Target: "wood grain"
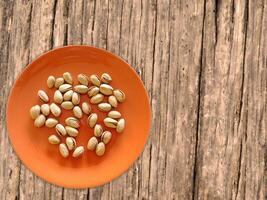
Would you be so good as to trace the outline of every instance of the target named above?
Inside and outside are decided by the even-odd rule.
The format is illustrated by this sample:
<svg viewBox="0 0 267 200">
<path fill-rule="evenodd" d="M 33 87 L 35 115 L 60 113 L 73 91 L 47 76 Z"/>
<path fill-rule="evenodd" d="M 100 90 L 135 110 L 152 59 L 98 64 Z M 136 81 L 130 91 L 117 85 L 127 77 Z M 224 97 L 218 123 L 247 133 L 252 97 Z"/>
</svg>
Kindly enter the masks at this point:
<svg viewBox="0 0 267 200">
<path fill-rule="evenodd" d="M 267 87 L 267 1 L 231 0 L 222 1 L 208 0 L 176 1 L 150 0 L 146 1 L 114 0 L 1 0 L 0 5 L 0 110 L 1 117 L 0 126 L 0 199 L 94 199 L 239 199 L 266 199 L 266 177 Z M 101 187 L 80 190 L 61 188 L 48 183 L 37 177 L 23 165 L 17 157 L 8 139 L 5 114 L 7 97 L 15 79 L 27 64 L 43 53 L 54 48 L 73 44 L 91 45 L 106 49 L 120 56 L 132 65 L 143 81 L 150 97 L 152 112 L 152 125 L 149 140 L 142 154 L 129 170 L 119 178 Z"/>
</svg>

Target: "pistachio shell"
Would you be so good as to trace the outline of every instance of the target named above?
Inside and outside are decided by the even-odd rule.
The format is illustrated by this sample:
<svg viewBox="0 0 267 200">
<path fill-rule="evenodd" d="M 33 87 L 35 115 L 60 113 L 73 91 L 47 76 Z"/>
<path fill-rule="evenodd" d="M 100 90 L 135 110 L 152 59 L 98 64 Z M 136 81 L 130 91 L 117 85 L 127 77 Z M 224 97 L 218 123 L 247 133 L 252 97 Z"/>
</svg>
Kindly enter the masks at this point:
<svg viewBox="0 0 267 200">
<path fill-rule="evenodd" d="M 107 127 L 112 128 L 116 128 L 117 127 L 117 123 L 118 123 L 116 120 L 109 117 L 108 117 L 104 119 L 104 123 Z"/>
<path fill-rule="evenodd" d="M 72 102 L 70 101 L 65 101 L 61 103 L 61 107 L 67 110 L 69 110 L 73 109 L 74 106 Z"/>
<path fill-rule="evenodd" d="M 72 99 L 73 91 L 74 90 L 70 90 L 66 92 L 63 96 L 64 101 L 68 101 Z"/>
<path fill-rule="evenodd" d="M 76 140 L 72 137 L 67 137 L 66 140 L 66 144 L 69 150 L 72 150 L 76 148 Z"/>
<path fill-rule="evenodd" d="M 125 127 L 125 120 L 124 119 L 120 119 L 117 124 L 116 130 L 118 133 L 122 133 Z"/>
<path fill-rule="evenodd" d="M 48 88 L 53 88 L 55 84 L 55 80 L 56 80 L 54 76 L 49 76 L 47 80 L 47 84 Z"/>
<path fill-rule="evenodd" d="M 54 144 L 59 144 L 60 143 L 60 139 L 55 135 L 50 135 L 48 138 L 49 143 Z"/>
<path fill-rule="evenodd" d="M 96 75 L 91 75 L 90 78 L 91 83 L 96 86 L 100 86 L 101 82 L 99 77 Z"/>
<path fill-rule="evenodd" d="M 111 76 L 107 73 L 103 73 L 101 76 L 101 81 L 104 83 L 110 83 L 112 80 Z"/>
<path fill-rule="evenodd" d="M 78 105 L 80 102 L 80 94 L 79 94 L 75 92 L 74 92 L 72 96 L 72 102 L 74 105 Z"/>
<path fill-rule="evenodd" d="M 45 120 L 46 120 L 45 116 L 41 114 L 42 115 L 40 115 L 36 118 L 34 122 L 34 126 L 39 128 L 43 126 L 45 124 Z"/>
<path fill-rule="evenodd" d="M 79 74 L 77 77 L 79 83 L 83 85 L 88 86 L 89 82 L 89 78 L 84 74 Z"/>
<path fill-rule="evenodd" d="M 45 123 L 46 127 L 51 128 L 55 127 L 58 123 L 58 122 L 59 121 L 54 118 L 48 118 Z"/>
<path fill-rule="evenodd" d="M 59 151 L 61 155 L 65 158 L 69 156 L 69 152 L 67 147 L 66 144 L 62 143 L 59 145 Z"/>
<path fill-rule="evenodd" d="M 113 95 L 112 95 L 108 97 L 108 101 L 111 106 L 116 108 L 118 104 L 118 102 L 115 96 Z"/>
<path fill-rule="evenodd" d="M 104 131 L 101 137 L 101 139 L 104 144 L 108 144 L 110 142 L 112 135 L 113 134 L 109 131 Z"/>
<path fill-rule="evenodd" d="M 86 94 L 88 91 L 88 87 L 85 85 L 78 85 L 74 86 L 74 91 L 81 94 Z"/>
<path fill-rule="evenodd" d="M 78 106 L 74 106 L 73 111 L 74 116 L 80 119 L 81 117 L 82 119 L 83 114 L 82 109 Z"/>
<path fill-rule="evenodd" d="M 117 89 L 115 89 L 114 91 L 113 89 L 113 94 L 119 102 L 124 102 L 125 100 L 125 95 L 121 90 Z"/>
<path fill-rule="evenodd" d="M 57 124 L 55 128 L 55 129 L 59 136 L 60 135 L 61 136 L 65 136 L 67 133 L 65 127 L 61 124 Z"/>
<path fill-rule="evenodd" d="M 108 117 L 115 119 L 120 118 L 121 117 L 121 113 L 117 111 L 113 110 L 112 112 L 111 110 L 108 114 Z"/>
<path fill-rule="evenodd" d="M 111 110 L 112 107 L 111 106 L 109 103 L 102 103 L 98 104 L 99 111 L 100 110 L 104 112 L 107 112 Z"/>
<path fill-rule="evenodd" d="M 67 82 L 69 84 L 73 84 L 73 80 L 72 76 L 69 72 L 65 72 L 64 74 L 63 72 L 63 77 L 66 83 Z"/>
<path fill-rule="evenodd" d="M 104 97 L 103 95 L 99 93 L 100 94 L 97 94 L 90 99 L 90 103 L 95 104 L 97 104 L 103 101 Z"/>
<path fill-rule="evenodd" d="M 50 106 L 50 110 L 52 114 L 56 117 L 59 117 L 61 114 L 61 110 L 59 106 L 54 103 L 53 102 Z"/>
<path fill-rule="evenodd" d="M 84 147 L 82 146 L 80 146 L 76 148 L 73 153 L 72 156 L 76 158 L 77 157 L 81 156 L 84 152 Z"/>
<path fill-rule="evenodd" d="M 48 116 L 50 112 L 50 109 L 49 104 L 42 104 L 41 107 L 41 111 L 43 115 Z"/>
<path fill-rule="evenodd" d="M 40 114 L 41 109 L 39 105 L 34 105 L 36 106 L 32 106 L 30 110 L 30 115 L 32 119 L 36 119 Z"/>
<path fill-rule="evenodd" d="M 88 104 L 90 103 L 84 102 L 82 104 L 82 110 L 85 114 L 89 115 L 91 111 L 91 106 Z"/>
<path fill-rule="evenodd" d="M 59 91 L 62 93 L 64 93 L 72 89 L 72 85 L 68 84 L 61 84 L 63 85 L 59 86 Z"/>
<path fill-rule="evenodd" d="M 100 87 L 100 92 L 105 95 L 111 95 L 113 93 L 113 89 L 110 85 L 106 84 L 101 84 Z"/>
<path fill-rule="evenodd" d="M 99 156 L 103 156 L 105 152 L 105 144 L 102 142 L 101 142 L 97 144 L 96 149 L 96 155 Z"/>
<path fill-rule="evenodd" d="M 97 121 L 98 117 L 96 113 L 92 113 L 91 116 L 90 114 L 87 120 L 87 123 L 89 127 L 93 128 L 95 125 Z"/>
<path fill-rule="evenodd" d="M 100 137 L 102 135 L 103 131 L 103 129 L 101 125 L 97 124 L 96 124 L 94 128 L 94 134 L 96 137 Z"/>
<path fill-rule="evenodd" d="M 49 98 L 45 91 L 41 90 L 39 90 L 38 93 L 38 95 L 43 102 L 48 102 L 49 100 Z"/>
<path fill-rule="evenodd" d="M 64 80 L 61 76 L 59 79 L 58 77 L 55 81 L 55 87 L 58 88 L 63 84 L 64 84 Z"/>
<path fill-rule="evenodd" d="M 66 126 L 65 128 L 69 136 L 76 137 L 78 134 L 78 130 L 70 126 Z"/>
<path fill-rule="evenodd" d="M 65 119 L 65 121 L 66 125 L 70 126 L 74 128 L 79 128 L 80 124 L 79 126 L 79 120 L 74 117 L 69 117 Z"/>
<path fill-rule="evenodd" d="M 97 138 L 93 136 L 94 137 L 92 137 L 88 140 L 87 147 L 88 150 L 94 150 L 95 149 L 97 144 L 98 144 L 98 142 Z"/>
<path fill-rule="evenodd" d="M 95 86 L 91 86 L 88 90 L 88 93 L 87 93 L 89 97 L 90 97 L 94 96 L 99 93 L 100 89 L 99 91 L 99 87 Z"/>
<path fill-rule="evenodd" d="M 54 101 L 59 104 L 61 104 L 63 100 L 63 98 L 62 93 L 58 90 L 56 90 L 54 94 Z"/>
</svg>

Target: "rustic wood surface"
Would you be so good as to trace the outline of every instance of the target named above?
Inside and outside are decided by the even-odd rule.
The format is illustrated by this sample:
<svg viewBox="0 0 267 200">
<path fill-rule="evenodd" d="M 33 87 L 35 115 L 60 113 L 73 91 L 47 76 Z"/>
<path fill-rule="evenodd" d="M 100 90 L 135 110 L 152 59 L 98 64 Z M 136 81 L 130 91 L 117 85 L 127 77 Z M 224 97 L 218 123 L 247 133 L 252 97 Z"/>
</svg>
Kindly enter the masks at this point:
<svg viewBox="0 0 267 200">
<path fill-rule="evenodd" d="M 51 0 L 0 0 L 0 112 L 1 116 L 0 127 L 0 200 L 24 199 L 67 199 L 72 200 L 79 199 L 150 199 L 155 200 L 160 199 L 244 199 L 251 200 L 266 199 L 266 171 L 267 149 L 266 145 L 267 115 L 267 0 L 193 0 L 189 1 L 163 0 Z M 101 187 L 80 190 L 61 188 L 48 183 L 37 177 L 22 164 L 12 149 L 8 137 L 5 114 L 7 98 L 15 79 L 27 64 L 46 51 L 62 45 L 81 44 L 97 46 L 108 50 L 120 56 L 133 66 L 143 80 L 149 94 L 153 115 L 149 141 L 140 157 L 127 172 L 117 179 Z"/>
</svg>

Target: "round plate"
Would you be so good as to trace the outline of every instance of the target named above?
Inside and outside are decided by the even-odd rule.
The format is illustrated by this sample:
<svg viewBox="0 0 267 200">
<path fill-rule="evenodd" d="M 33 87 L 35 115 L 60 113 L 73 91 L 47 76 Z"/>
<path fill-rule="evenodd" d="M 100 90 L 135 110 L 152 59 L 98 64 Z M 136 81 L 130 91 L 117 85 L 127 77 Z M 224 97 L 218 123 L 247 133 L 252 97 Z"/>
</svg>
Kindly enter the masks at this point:
<svg viewBox="0 0 267 200">
<path fill-rule="evenodd" d="M 142 82 L 134 70 L 124 61 L 118 57 L 102 49 L 86 46 L 69 46 L 52 50 L 44 54 L 27 66 L 15 83 L 9 97 L 7 108 L 7 126 L 11 142 L 17 154 L 25 165 L 37 175 L 51 183 L 61 186 L 75 188 L 82 188 L 98 186 L 108 182 L 117 177 L 127 170 L 138 157 L 142 151 L 144 147 L 148 137 L 150 126 L 150 119 L 151 115 L 148 96 Z M 123 133 L 117 133 L 112 129 L 106 128 L 102 122 L 107 113 L 100 113 L 95 105 L 92 106 L 93 112 L 99 113 L 99 118 L 98 123 L 102 124 L 105 130 L 110 130 L 113 136 L 110 143 L 106 145 L 106 151 L 103 157 L 96 156 L 95 153 L 86 149 L 87 141 L 93 134 L 93 130 L 86 125 L 87 116 L 83 116 L 77 139 L 77 144 L 84 146 L 86 150 L 82 157 L 78 158 L 69 157 L 65 159 L 60 156 L 58 149 L 58 145 L 49 144 L 47 139 L 49 135 L 55 134 L 55 129 L 50 129 L 46 127 L 39 128 L 35 128 L 29 114 L 29 110 L 33 105 L 42 104 L 36 93 L 40 89 L 46 91 L 52 101 L 55 88 L 49 90 L 46 84 L 47 78 L 50 74 L 56 77 L 62 77 L 62 74 L 67 71 L 72 74 L 77 85 L 77 74 L 82 73 L 89 75 L 93 74 L 100 75 L 105 72 L 110 74 L 113 79 L 110 86 L 120 89 L 126 93 L 126 99 L 124 103 L 120 103 L 116 109 L 121 112 L 122 116 L 126 121 L 126 126 Z M 72 111 L 63 110 L 63 114 L 59 118 L 60 122 L 64 124 L 64 119 L 69 116 L 73 116 Z M 83 95 L 80 102 L 89 101 L 88 95 Z M 61 138 L 61 142 L 65 142 L 65 138 Z"/>
</svg>

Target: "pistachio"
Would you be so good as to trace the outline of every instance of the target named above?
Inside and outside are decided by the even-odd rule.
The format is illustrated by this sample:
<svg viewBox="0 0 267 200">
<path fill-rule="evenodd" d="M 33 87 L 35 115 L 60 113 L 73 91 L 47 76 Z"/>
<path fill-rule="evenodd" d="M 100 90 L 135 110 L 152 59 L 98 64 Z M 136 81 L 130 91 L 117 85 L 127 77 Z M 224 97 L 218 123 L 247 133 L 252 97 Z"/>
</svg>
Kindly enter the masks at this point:
<svg viewBox="0 0 267 200">
<path fill-rule="evenodd" d="M 82 110 L 85 114 L 89 115 L 91 111 L 91 106 L 88 104 L 90 103 L 84 102 L 82 104 Z"/>
<path fill-rule="evenodd" d="M 62 93 L 64 93 L 72 89 L 72 85 L 68 84 L 63 84 L 59 86 L 59 91 Z"/>
<path fill-rule="evenodd" d="M 120 118 L 121 117 L 121 113 L 117 111 L 111 111 L 108 113 L 108 117 L 115 119 Z"/>
<path fill-rule="evenodd" d="M 66 125 L 70 126 L 74 128 L 79 128 L 80 124 L 79 126 L 79 120 L 74 117 L 69 117 L 65 119 L 65 121 Z"/>
<path fill-rule="evenodd" d="M 97 124 L 96 124 L 94 128 L 94 134 L 96 137 L 100 137 L 102 135 L 103 131 L 103 129 L 101 125 Z"/>
<path fill-rule="evenodd" d="M 70 101 L 65 101 L 61 103 L 61 107 L 67 110 L 69 110 L 73 109 L 74 106 L 72 102 Z"/>
<path fill-rule="evenodd" d="M 81 156 L 84 152 L 84 147 L 82 146 L 80 146 L 76 148 L 73 153 L 72 156 L 76 158 L 77 157 Z"/>
<path fill-rule="evenodd" d="M 89 127 L 93 128 L 95 125 L 97 121 L 98 117 L 96 113 L 92 113 L 91 116 L 90 114 L 87 120 L 87 123 Z"/>
<path fill-rule="evenodd" d="M 34 126 L 39 128 L 43 126 L 45 124 L 45 120 L 46 120 L 45 116 L 41 114 L 42 115 L 40 115 L 36 118 L 34 122 Z"/>
<path fill-rule="evenodd" d="M 99 111 L 100 110 L 106 112 L 111 110 L 112 107 L 111 106 L 109 103 L 102 103 L 98 104 Z"/>
<path fill-rule="evenodd" d="M 72 76 L 69 72 L 65 72 L 64 74 L 63 72 L 63 77 L 66 83 L 67 82 L 69 84 L 73 84 L 73 80 Z"/>
<path fill-rule="evenodd" d="M 57 78 L 55 81 L 55 87 L 58 88 L 64 83 L 64 79 L 60 77 L 61 78 Z"/>
<path fill-rule="evenodd" d="M 72 102 L 74 105 L 78 105 L 80 102 L 80 94 L 79 94 L 75 92 L 74 92 L 72 96 Z"/>
<path fill-rule="evenodd" d="M 61 136 L 65 136 L 67 133 L 65 127 L 61 124 L 57 124 L 55 128 L 55 129 L 59 136 L 60 135 Z"/>
<path fill-rule="evenodd" d="M 104 119 L 104 123 L 107 127 L 112 128 L 116 128 L 117 127 L 117 123 L 118 123 L 116 120 L 109 117 L 108 117 Z"/>
<path fill-rule="evenodd" d="M 101 137 L 101 139 L 104 144 L 108 144 L 111 139 L 112 135 L 113 134 L 109 131 L 104 131 Z"/>
<path fill-rule="evenodd" d="M 63 96 L 64 101 L 68 101 L 72 99 L 73 91 L 74 90 L 70 90 L 66 92 Z"/>
<path fill-rule="evenodd" d="M 48 138 L 49 143 L 54 144 L 59 144 L 60 143 L 60 139 L 55 135 L 50 135 Z"/>
<path fill-rule="evenodd" d="M 91 86 L 88 90 L 88 93 L 87 93 L 89 97 L 90 97 L 94 96 L 99 93 L 100 89 L 99 91 L 99 87 L 95 86 Z"/>
<path fill-rule="evenodd" d="M 97 144 L 98 144 L 98 142 L 97 138 L 93 136 L 94 137 L 92 137 L 88 140 L 87 147 L 88 150 L 94 150 L 95 149 Z"/>
<path fill-rule="evenodd" d="M 45 91 L 41 90 L 39 90 L 38 93 L 39 98 L 44 102 L 48 102 L 49 100 L 49 98 Z"/>
<path fill-rule="evenodd" d="M 102 142 L 101 142 L 97 144 L 96 149 L 96 155 L 99 156 L 103 156 L 105 152 L 105 144 Z"/>
<path fill-rule="evenodd" d="M 53 88 L 55 84 L 55 80 L 56 80 L 54 76 L 49 76 L 47 80 L 47 84 L 48 88 Z"/>
<path fill-rule="evenodd" d="M 118 104 L 118 102 L 115 96 L 113 95 L 112 95 L 108 97 L 108 101 L 111 106 L 116 108 Z"/>
<path fill-rule="evenodd" d="M 65 158 L 69 156 L 69 152 L 67 146 L 63 143 L 62 142 L 59 146 L 59 151 L 61 155 Z"/>
<path fill-rule="evenodd" d="M 42 104 L 41 107 L 41 111 L 43 115 L 48 116 L 50 112 L 50 109 L 49 104 Z"/>
<path fill-rule="evenodd" d="M 58 90 L 56 90 L 54 94 L 54 101 L 59 104 L 61 104 L 63 100 L 63 98 L 62 93 Z"/>
<path fill-rule="evenodd" d="M 104 97 L 103 95 L 99 93 L 100 94 L 97 94 L 90 99 L 90 102 L 93 104 L 97 104 L 103 101 Z"/>
<path fill-rule="evenodd" d="M 88 87 L 84 85 L 78 85 L 74 86 L 74 91 L 81 94 L 86 94 L 88 91 Z"/>
<path fill-rule="evenodd" d="M 105 95 L 111 95 L 113 93 L 113 89 L 110 85 L 106 84 L 101 84 L 100 87 L 100 92 Z"/>
<path fill-rule="evenodd" d="M 66 140 L 66 144 L 68 148 L 70 151 L 74 149 L 75 149 L 76 145 L 76 140 L 72 137 L 67 137 Z"/>
<path fill-rule="evenodd" d="M 101 81 L 104 83 L 110 83 L 112 80 L 111 76 L 107 73 L 103 73 L 101 76 Z"/>
<path fill-rule="evenodd" d="M 70 126 L 66 126 L 65 128 L 69 136 L 76 137 L 78 134 L 78 130 Z"/>
<path fill-rule="evenodd" d="M 115 89 L 114 91 L 113 89 L 113 94 L 119 102 L 124 102 L 125 100 L 125 95 L 121 90 L 117 89 Z"/>
<path fill-rule="evenodd" d="M 54 118 L 48 118 L 45 122 L 46 127 L 51 128 L 55 127 L 58 123 L 58 122 L 59 121 Z"/>
<path fill-rule="evenodd" d="M 40 114 L 41 109 L 39 105 L 34 105 L 36 106 L 32 106 L 30 110 L 30 115 L 32 119 L 36 119 Z"/>
<path fill-rule="evenodd" d="M 116 130 L 118 133 L 122 133 L 125 127 L 125 120 L 124 119 L 120 119 L 117 124 Z"/>
<path fill-rule="evenodd" d="M 50 104 L 50 110 L 52 114 L 56 117 L 59 117 L 61 114 L 61 110 L 59 106 L 54 103 Z"/>
<path fill-rule="evenodd" d="M 89 82 L 89 78 L 84 74 L 79 74 L 77 77 L 79 83 L 81 83 L 83 85 L 88 86 Z"/>
<path fill-rule="evenodd" d="M 78 106 L 74 106 L 73 111 L 74 116 L 80 119 L 81 119 L 83 114 L 82 109 Z"/>
<path fill-rule="evenodd" d="M 91 83 L 96 86 L 100 86 L 101 82 L 100 83 L 100 78 L 96 75 L 91 75 L 90 78 Z"/>
</svg>

